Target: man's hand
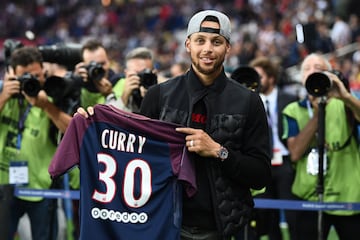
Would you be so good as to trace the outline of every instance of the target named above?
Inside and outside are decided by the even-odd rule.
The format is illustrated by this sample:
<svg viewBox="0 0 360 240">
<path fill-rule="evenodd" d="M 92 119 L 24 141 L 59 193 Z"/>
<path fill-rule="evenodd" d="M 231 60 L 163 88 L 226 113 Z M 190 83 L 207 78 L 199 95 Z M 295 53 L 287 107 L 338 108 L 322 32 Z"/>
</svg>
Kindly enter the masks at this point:
<svg viewBox="0 0 360 240">
<path fill-rule="evenodd" d="M 206 132 L 201 129 L 187 128 L 176 128 L 176 131 L 187 134 L 186 139 L 185 137 L 186 142 L 186 146 L 188 147 L 189 152 L 194 152 L 203 157 L 212 157 L 217 158 L 218 156 L 218 152 L 221 147 L 221 145 L 213 140 Z"/>
<path fill-rule="evenodd" d="M 81 76 L 81 77 L 85 83 L 86 82 L 88 81 L 88 76 L 87 69 L 84 67 L 86 66 L 84 62 L 79 62 L 81 63 L 78 63 L 75 67 L 74 73 L 77 75 Z"/>
<path fill-rule="evenodd" d="M 94 108 L 91 106 L 87 107 L 87 109 L 86 111 L 83 107 L 79 107 L 77 110 L 77 111 L 74 115 L 74 116 L 78 114 L 79 114 L 84 117 L 87 118 L 93 115 L 94 115 Z"/>
<path fill-rule="evenodd" d="M 125 106 L 128 104 L 129 99 L 131 95 L 134 90 L 139 88 L 140 86 L 140 78 L 135 71 L 131 72 L 127 72 L 126 75 L 123 93 L 121 97 L 123 102 Z"/>
<path fill-rule="evenodd" d="M 327 75 L 332 82 L 333 85 L 331 89 L 328 93 L 328 97 L 330 98 L 331 97 L 337 98 L 343 100 L 347 99 L 349 98 L 351 94 L 346 88 L 342 81 L 338 78 L 338 76 L 330 72 L 326 72 Z"/>
<path fill-rule="evenodd" d="M 48 96 L 44 90 L 40 90 L 42 91 L 39 91 L 38 95 L 33 97 L 29 96 L 23 91 L 22 90 L 22 94 L 31 105 L 34 106 L 38 107 L 42 109 L 45 109 L 48 103 L 49 103 Z"/>
<path fill-rule="evenodd" d="M 20 82 L 18 81 L 14 78 L 13 80 L 5 80 L 3 83 L 3 88 L 1 93 L 0 94 L 4 100 L 5 101 L 6 101 L 14 95 L 20 92 Z"/>
<path fill-rule="evenodd" d="M 1 92 L 0 93 L 0 98 L 4 103 L 14 95 L 18 93 L 20 93 L 20 82 L 16 80 L 17 78 L 12 68 L 10 67 L 5 73 L 3 83 L 3 88 Z"/>
</svg>

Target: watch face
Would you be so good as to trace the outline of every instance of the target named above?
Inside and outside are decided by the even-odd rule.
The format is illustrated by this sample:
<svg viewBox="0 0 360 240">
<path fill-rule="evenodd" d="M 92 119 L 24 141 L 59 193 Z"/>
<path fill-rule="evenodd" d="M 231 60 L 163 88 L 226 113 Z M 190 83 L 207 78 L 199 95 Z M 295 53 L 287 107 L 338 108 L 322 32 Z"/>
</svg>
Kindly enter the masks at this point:
<svg viewBox="0 0 360 240">
<path fill-rule="evenodd" d="M 228 153 L 227 149 L 222 147 L 219 152 L 219 158 L 224 159 L 226 159 L 228 157 Z"/>
</svg>

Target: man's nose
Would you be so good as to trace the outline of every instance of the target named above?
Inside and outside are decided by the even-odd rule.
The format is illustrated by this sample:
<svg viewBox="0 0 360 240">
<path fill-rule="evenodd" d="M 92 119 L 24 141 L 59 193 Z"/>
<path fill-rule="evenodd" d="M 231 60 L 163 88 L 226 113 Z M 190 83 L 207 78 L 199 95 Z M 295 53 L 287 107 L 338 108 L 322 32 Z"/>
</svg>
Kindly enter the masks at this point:
<svg viewBox="0 0 360 240">
<path fill-rule="evenodd" d="M 204 45 L 203 52 L 212 52 L 213 50 L 213 45 L 211 41 L 206 41 Z"/>
</svg>

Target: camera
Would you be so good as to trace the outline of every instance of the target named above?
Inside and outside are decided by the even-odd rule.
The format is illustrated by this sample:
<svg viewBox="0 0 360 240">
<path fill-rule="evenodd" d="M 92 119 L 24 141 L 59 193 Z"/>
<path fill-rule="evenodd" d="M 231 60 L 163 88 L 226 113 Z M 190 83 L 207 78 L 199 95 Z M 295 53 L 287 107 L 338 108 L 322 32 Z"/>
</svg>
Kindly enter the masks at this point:
<svg viewBox="0 0 360 240">
<path fill-rule="evenodd" d="M 44 62 L 56 63 L 64 66 L 68 69 L 73 69 L 76 64 L 82 61 L 81 50 L 81 45 L 77 44 L 56 44 L 54 45 L 50 45 L 38 46 L 38 48 L 42 55 Z"/>
<path fill-rule="evenodd" d="M 348 81 L 339 70 L 332 70 L 330 71 L 319 72 L 315 72 L 309 75 L 305 82 L 305 87 L 309 94 L 314 96 L 317 97 L 326 96 L 328 92 L 329 92 L 333 85 L 332 81 L 325 72 L 329 72 L 335 74 L 343 83 L 348 90 L 349 90 L 349 85 Z"/>
<path fill-rule="evenodd" d="M 82 61 L 81 51 L 82 47 L 80 44 L 70 43 L 59 43 L 52 45 L 41 45 L 37 47 L 41 54 L 44 62 L 56 63 L 64 66 L 69 70 L 73 69 L 76 64 Z M 6 39 L 4 42 L 4 57 L 7 67 L 9 64 L 10 58 L 13 51 L 24 46 L 23 42 L 12 39 Z"/>
<path fill-rule="evenodd" d="M 28 95 L 32 97 L 33 97 L 37 96 L 40 90 L 42 89 L 39 81 L 36 77 L 28 73 L 26 73 L 24 74 L 16 79 L 16 80 L 20 82 L 20 92 L 22 91 L 23 91 Z M 15 95 L 15 97 L 20 97 L 22 96 L 21 93 Z"/>
<path fill-rule="evenodd" d="M 94 83 L 94 82 L 98 82 L 105 76 L 106 72 L 102 65 L 103 64 L 98 63 L 94 61 L 92 61 L 87 65 L 83 66 L 83 68 L 85 68 L 87 72 L 88 77 L 88 81 L 84 82 L 83 85 L 88 91 L 93 92 L 98 92 L 98 91 Z"/>
<path fill-rule="evenodd" d="M 136 74 L 139 76 L 140 80 L 140 86 L 142 86 L 146 89 L 156 84 L 157 84 L 157 75 L 150 70 L 152 69 L 146 69 Z M 133 90 L 132 94 L 134 103 L 139 107 L 140 107 L 143 98 L 141 95 L 139 87 L 138 89 Z"/>
<path fill-rule="evenodd" d="M 100 81 L 105 75 L 105 70 L 102 65 L 103 64 L 98 63 L 94 61 L 92 61 L 87 65 L 85 67 L 87 71 L 88 76 L 88 80 L 93 81 Z"/>
<path fill-rule="evenodd" d="M 4 50 L 4 57 L 5 63 L 6 69 L 10 65 L 10 59 L 12 52 L 19 48 L 20 48 L 24 46 L 22 42 L 16 40 L 10 39 L 6 39 L 4 42 L 3 46 Z"/>
<path fill-rule="evenodd" d="M 153 85 L 157 84 L 157 75 L 154 73 L 149 69 L 146 69 L 138 73 L 138 75 L 140 79 L 140 85 L 147 89 Z"/>
<path fill-rule="evenodd" d="M 260 77 L 256 70 L 252 67 L 248 66 L 240 66 L 233 71 L 230 77 L 234 80 L 236 81 L 250 90 L 259 93 L 260 91 L 261 86 L 260 81 Z"/>
<path fill-rule="evenodd" d="M 81 77 L 77 75 L 70 71 L 68 71 L 63 77 L 53 76 L 47 77 L 45 82 L 43 88 L 48 95 L 53 98 L 55 102 L 59 102 L 64 100 L 65 99 L 69 96 L 76 94 L 76 92 L 80 91 L 83 83 L 83 81 Z"/>
</svg>

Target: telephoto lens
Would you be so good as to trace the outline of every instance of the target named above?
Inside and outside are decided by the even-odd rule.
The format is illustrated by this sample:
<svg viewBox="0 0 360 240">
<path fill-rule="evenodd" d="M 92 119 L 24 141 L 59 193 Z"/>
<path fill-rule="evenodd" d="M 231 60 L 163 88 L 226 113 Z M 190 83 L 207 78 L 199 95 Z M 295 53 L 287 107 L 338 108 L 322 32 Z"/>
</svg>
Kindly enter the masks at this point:
<svg viewBox="0 0 360 240">
<path fill-rule="evenodd" d="M 306 80 L 305 85 L 306 89 L 310 95 L 312 95 L 316 97 L 326 96 L 329 90 L 331 89 L 332 85 L 332 81 L 325 72 L 316 72 L 311 74 L 310 74 Z"/>
</svg>

